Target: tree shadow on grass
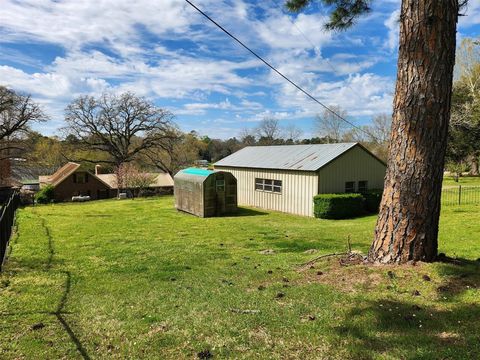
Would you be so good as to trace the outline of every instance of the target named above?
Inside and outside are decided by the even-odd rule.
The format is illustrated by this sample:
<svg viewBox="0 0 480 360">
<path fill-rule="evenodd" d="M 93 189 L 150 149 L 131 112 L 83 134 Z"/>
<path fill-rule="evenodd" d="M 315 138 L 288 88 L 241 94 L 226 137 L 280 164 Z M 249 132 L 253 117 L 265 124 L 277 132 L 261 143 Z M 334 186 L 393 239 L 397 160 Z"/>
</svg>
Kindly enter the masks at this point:
<svg viewBox="0 0 480 360">
<path fill-rule="evenodd" d="M 242 217 L 257 216 L 261 216 L 268 215 L 268 213 L 266 212 L 261 211 L 249 208 L 245 208 L 239 207 L 237 211 L 238 212 L 227 214 L 222 216 L 223 218 L 236 217 Z"/>
<path fill-rule="evenodd" d="M 71 290 L 71 273 L 68 271 L 62 271 L 66 276 L 64 288 L 62 295 L 55 311 L 53 312 L 40 311 L 35 313 L 40 314 L 47 314 L 54 315 L 69 336 L 71 340 L 75 345 L 78 352 L 79 352 L 83 359 L 89 360 L 90 357 L 66 319 L 64 315 L 69 314 L 64 310 Z M 40 217 L 42 229 L 43 228 L 48 241 L 47 243 L 48 255 L 46 263 L 44 265 L 45 272 L 49 273 L 52 271 L 52 267 L 55 254 L 54 241 L 46 221 L 44 217 Z M 38 261 L 37 263 L 21 264 L 22 269 L 24 269 L 25 265 L 30 265 L 31 270 L 38 270 L 41 265 Z M 20 315 L 18 314 L 8 314 L 11 315 Z"/>
<path fill-rule="evenodd" d="M 53 258 L 55 254 L 55 251 L 53 245 L 53 239 L 50 232 L 50 228 L 47 226 L 45 218 L 41 217 L 41 224 L 45 232 L 45 234 L 48 240 L 48 255 L 47 262 L 45 266 L 46 271 L 50 270 L 51 266 L 52 266 Z"/>
<path fill-rule="evenodd" d="M 65 270 L 66 279 L 63 293 L 59 303 L 55 312 L 53 313 L 62 326 L 69 336 L 71 340 L 75 345 L 78 352 L 79 352 L 83 359 L 88 360 L 90 359 L 90 357 L 75 333 L 72 329 L 67 321 L 64 316 L 65 315 L 64 308 L 68 299 L 70 293 L 71 287 L 71 273 Z"/>
<path fill-rule="evenodd" d="M 433 307 L 422 307 L 410 302 L 386 300 L 363 302 L 345 315 L 345 319 L 333 330 L 342 338 L 348 338 L 347 343 L 352 344 L 347 350 L 353 358 L 372 358 L 374 353 L 378 355 L 389 353 L 393 358 L 412 359 L 475 359 L 480 357 L 480 334 L 478 330 L 478 320 L 480 316 L 480 307 L 472 304 L 460 304 L 450 309 L 440 309 Z"/>
<path fill-rule="evenodd" d="M 422 304 L 419 297 L 411 300 L 362 300 L 352 309 L 348 311 L 338 325 L 332 329 L 342 338 L 347 338 L 349 346 L 348 351 L 353 358 L 370 358 L 387 353 L 394 358 L 411 359 L 480 359 L 480 333 L 479 329 L 480 307 L 477 302 L 470 301 L 468 297 L 461 297 L 468 291 L 477 291 L 480 287 L 480 263 L 475 260 L 444 258 L 437 265 L 437 272 L 442 280 L 436 289 L 437 299 L 427 304 Z"/>
<path fill-rule="evenodd" d="M 455 300 L 457 295 L 460 295 L 464 292 L 470 289 L 480 289 L 480 260 L 475 261 L 461 258 L 453 258 L 445 256 L 439 256 L 438 263 L 439 266 L 438 271 L 441 276 L 446 279 L 437 289 L 437 293 L 440 295 L 446 295 L 448 299 Z"/>
</svg>

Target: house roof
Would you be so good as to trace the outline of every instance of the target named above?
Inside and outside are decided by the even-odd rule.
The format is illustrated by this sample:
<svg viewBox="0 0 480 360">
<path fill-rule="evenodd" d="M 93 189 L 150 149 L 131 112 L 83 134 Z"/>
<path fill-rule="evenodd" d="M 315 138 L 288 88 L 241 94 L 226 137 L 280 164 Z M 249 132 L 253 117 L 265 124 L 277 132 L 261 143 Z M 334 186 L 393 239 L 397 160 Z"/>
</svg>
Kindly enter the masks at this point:
<svg viewBox="0 0 480 360">
<path fill-rule="evenodd" d="M 54 174 L 47 176 L 39 176 L 39 182 L 49 184 L 55 186 L 59 184 L 63 181 L 69 176 L 79 169 L 81 165 L 77 163 L 71 162 L 69 162 L 57 170 Z"/>
<path fill-rule="evenodd" d="M 158 187 L 169 187 L 174 185 L 172 177 L 167 173 L 146 173 L 154 179 L 150 185 L 151 188 Z M 113 189 L 117 189 L 118 187 L 117 182 L 117 178 L 116 174 L 99 174 L 95 176 L 100 179 L 100 180 L 108 185 Z"/>
<path fill-rule="evenodd" d="M 223 167 L 232 167 L 255 168 L 285 170 L 308 171 L 316 171 L 318 170 L 355 146 L 362 146 L 357 143 L 336 143 L 332 144 L 293 145 L 255 146 L 246 147 L 223 159 L 215 163 L 214 166 Z"/>
<path fill-rule="evenodd" d="M 39 176 L 39 184 L 50 184 L 56 186 L 66 179 L 69 176 L 76 172 L 82 165 L 72 162 L 68 162 L 53 174 L 48 176 Z M 148 173 L 153 179 L 151 187 L 166 187 L 173 186 L 173 180 L 169 173 Z M 87 171 L 89 174 L 113 189 L 117 189 L 117 176 L 114 174 L 98 174 L 96 175 L 92 173 Z"/>
</svg>

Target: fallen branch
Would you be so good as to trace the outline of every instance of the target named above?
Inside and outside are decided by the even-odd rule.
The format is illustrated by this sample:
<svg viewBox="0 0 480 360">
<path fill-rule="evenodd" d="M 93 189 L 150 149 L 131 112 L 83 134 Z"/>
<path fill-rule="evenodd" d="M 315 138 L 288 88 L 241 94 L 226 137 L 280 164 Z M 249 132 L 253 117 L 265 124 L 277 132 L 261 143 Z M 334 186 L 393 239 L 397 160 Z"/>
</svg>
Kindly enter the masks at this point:
<svg viewBox="0 0 480 360">
<path fill-rule="evenodd" d="M 325 254 L 314 258 L 305 263 L 299 265 L 300 268 L 302 268 L 306 266 L 312 265 L 318 261 L 319 260 L 323 258 L 336 256 L 347 255 L 350 253 L 346 252 L 342 252 L 340 253 L 335 253 Z"/>
<path fill-rule="evenodd" d="M 247 314 L 255 314 L 260 313 L 260 310 L 248 309 L 243 310 L 241 309 L 233 309 L 235 308 L 229 310 L 234 313 Z"/>
</svg>

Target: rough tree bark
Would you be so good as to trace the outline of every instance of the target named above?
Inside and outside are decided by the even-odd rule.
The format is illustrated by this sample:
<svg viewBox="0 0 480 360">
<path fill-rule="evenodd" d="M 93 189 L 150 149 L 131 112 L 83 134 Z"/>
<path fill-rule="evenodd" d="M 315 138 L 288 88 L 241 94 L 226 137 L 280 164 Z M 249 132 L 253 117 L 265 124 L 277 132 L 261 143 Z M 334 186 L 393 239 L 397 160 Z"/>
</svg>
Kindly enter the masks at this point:
<svg viewBox="0 0 480 360">
<path fill-rule="evenodd" d="M 401 263 L 409 261 L 432 261 L 436 258 L 441 189 L 451 101 L 452 80 L 455 56 L 456 38 L 456 27 L 459 9 L 458 0 L 403 0 L 400 19 L 400 43 L 397 78 L 389 153 L 384 192 L 375 231 L 375 239 L 369 252 L 369 260 L 378 263 Z"/>
</svg>

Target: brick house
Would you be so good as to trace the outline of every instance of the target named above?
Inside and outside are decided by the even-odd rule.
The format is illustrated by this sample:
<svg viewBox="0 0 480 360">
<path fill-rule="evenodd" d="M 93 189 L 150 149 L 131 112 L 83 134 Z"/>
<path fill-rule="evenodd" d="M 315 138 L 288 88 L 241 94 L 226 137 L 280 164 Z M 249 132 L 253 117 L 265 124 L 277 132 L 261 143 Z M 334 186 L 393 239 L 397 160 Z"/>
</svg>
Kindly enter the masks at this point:
<svg viewBox="0 0 480 360">
<path fill-rule="evenodd" d="M 90 196 L 91 200 L 106 199 L 116 197 L 118 192 L 118 187 L 116 184 L 116 174 L 98 174 L 99 165 L 95 166 L 95 174 L 82 168 L 80 164 L 69 162 L 59 169 L 53 174 L 49 176 L 39 176 L 39 182 L 41 188 L 51 184 L 54 188 L 54 199 L 56 202 L 71 201 L 73 196 Z M 173 179 L 169 174 L 163 173 L 149 175 L 155 175 L 154 180 L 149 188 L 156 190 L 157 193 L 169 193 L 173 188 Z"/>
<path fill-rule="evenodd" d="M 111 189 L 109 185 L 100 179 L 94 174 L 86 170 L 81 168 L 80 164 L 69 162 L 59 169 L 53 174 L 49 176 L 39 176 L 40 188 L 50 185 L 54 186 L 54 200 L 58 202 L 71 200 L 73 196 L 83 195 L 84 196 L 89 196 L 93 200 L 110 198 L 115 196 L 116 192 Z"/>
</svg>

